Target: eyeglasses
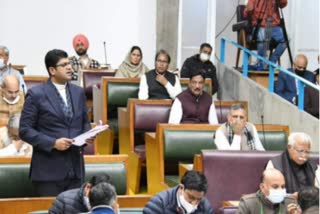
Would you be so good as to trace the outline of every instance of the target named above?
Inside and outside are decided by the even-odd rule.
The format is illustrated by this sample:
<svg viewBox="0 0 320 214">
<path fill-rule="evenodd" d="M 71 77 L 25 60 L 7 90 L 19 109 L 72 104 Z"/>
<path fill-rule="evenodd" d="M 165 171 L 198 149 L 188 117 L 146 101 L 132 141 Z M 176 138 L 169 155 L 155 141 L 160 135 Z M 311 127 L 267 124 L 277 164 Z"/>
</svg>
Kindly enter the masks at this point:
<svg viewBox="0 0 320 214">
<path fill-rule="evenodd" d="M 234 115 L 230 116 L 234 119 L 240 118 L 238 119 L 242 120 L 246 117 L 239 115 Z"/>
<path fill-rule="evenodd" d="M 168 64 L 168 61 L 158 60 L 155 61 L 158 63 Z"/>
<path fill-rule="evenodd" d="M 57 64 L 56 67 L 60 67 L 59 66 L 64 68 L 65 67 L 72 64 L 70 63 L 72 62 L 65 62 L 67 63 Z"/>
<path fill-rule="evenodd" d="M 300 155 L 304 155 L 302 154 L 309 155 L 310 153 L 310 151 L 301 149 L 294 148 L 294 150 Z"/>
</svg>

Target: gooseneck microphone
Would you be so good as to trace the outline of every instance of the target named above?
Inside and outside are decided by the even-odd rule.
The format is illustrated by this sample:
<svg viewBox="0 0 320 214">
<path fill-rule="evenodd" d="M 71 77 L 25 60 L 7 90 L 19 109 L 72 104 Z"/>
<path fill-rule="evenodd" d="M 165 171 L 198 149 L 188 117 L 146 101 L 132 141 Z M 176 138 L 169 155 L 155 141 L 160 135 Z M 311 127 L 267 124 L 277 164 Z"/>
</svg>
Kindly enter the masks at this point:
<svg viewBox="0 0 320 214">
<path fill-rule="evenodd" d="M 261 115 L 261 122 L 262 126 L 263 138 L 263 142 L 264 140 L 263 144 L 265 145 L 266 141 L 265 136 L 264 123 L 264 117 L 265 116 Z"/>
<path fill-rule="evenodd" d="M 104 51 L 105 61 L 105 65 L 107 65 L 107 57 L 106 46 L 106 42 L 104 41 L 103 43 L 104 47 Z"/>
</svg>

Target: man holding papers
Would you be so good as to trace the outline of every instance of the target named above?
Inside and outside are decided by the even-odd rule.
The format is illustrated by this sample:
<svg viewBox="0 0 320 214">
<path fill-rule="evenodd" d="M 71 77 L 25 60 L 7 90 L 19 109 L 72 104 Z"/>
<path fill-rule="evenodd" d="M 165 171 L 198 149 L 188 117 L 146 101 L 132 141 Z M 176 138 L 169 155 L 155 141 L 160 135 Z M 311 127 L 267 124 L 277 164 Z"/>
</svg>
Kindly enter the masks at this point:
<svg viewBox="0 0 320 214">
<path fill-rule="evenodd" d="M 72 75 L 72 68 L 66 52 L 64 51 L 55 49 L 48 52 L 45 57 L 45 64 L 50 77 L 46 83 L 28 90 L 20 122 L 20 138 L 33 146 L 33 151 L 32 160 L 30 168 L 30 176 L 36 192 L 37 196 L 55 196 L 66 190 L 80 187 L 84 176 L 84 171 L 83 148 L 72 144 L 74 138 L 90 129 L 90 125 L 87 116 L 86 100 L 83 89 L 70 83 Z M 94 137 L 86 139 L 86 143 L 93 143 Z"/>
</svg>

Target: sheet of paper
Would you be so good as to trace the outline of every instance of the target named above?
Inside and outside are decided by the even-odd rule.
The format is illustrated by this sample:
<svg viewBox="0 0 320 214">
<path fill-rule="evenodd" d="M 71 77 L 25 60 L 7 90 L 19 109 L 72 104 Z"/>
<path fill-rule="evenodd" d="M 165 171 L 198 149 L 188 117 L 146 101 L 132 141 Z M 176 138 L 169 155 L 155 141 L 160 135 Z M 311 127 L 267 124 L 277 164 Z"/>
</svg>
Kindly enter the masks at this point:
<svg viewBox="0 0 320 214">
<path fill-rule="evenodd" d="M 85 144 L 86 139 L 90 138 L 105 130 L 109 128 L 109 125 L 100 125 L 98 126 L 97 126 L 86 132 L 78 136 L 73 139 L 75 141 L 71 144 L 78 146 L 81 146 Z"/>
</svg>

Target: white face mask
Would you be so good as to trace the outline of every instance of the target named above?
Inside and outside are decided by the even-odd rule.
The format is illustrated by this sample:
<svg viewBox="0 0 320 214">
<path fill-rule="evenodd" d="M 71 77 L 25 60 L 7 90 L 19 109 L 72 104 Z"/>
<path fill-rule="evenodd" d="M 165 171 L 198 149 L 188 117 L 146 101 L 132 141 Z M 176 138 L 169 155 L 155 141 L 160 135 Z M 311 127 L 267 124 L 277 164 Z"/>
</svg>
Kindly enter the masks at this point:
<svg viewBox="0 0 320 214">
<path fill-rule="evenodd" d="M 5 67 L 4 60 L 3 58 L 0 58 L 0 69 L 4 68 Z"/>
<path fill-rule="evenodd" d="M 284 199 L 287 193 L 286 194 L 286 189 L 272 189 L 272 187 L 269 191 L 269 196 L 268 194 L 267 199 L 273 203 L 273 204 L 277 204 L 282 202 Z"/>
<path fill-rule="evenodd" d="M 209 60 L 209 55 L 205 53 L 200 53 L 200 60 L 203 62 L 205 62 Z"/>
<path fill-rule="evenodd" d="M 194 212 L 197 208 L 197 205 L 193 205 L 189 203 L 189 202 L 185 200 L 184 195 L 184 194 L 180 195 L 179 196 L 179 200 L 180 202 L 182 207 L 186 210 L 187 214 Z"/>
<path fill-rule="evenodd" d="M 11 101 L 9 100 L 5 97 L 3 97 L 3 100 L 10 105 L 13 105 L 19 102 L 20 98 L 19 94 L 15 99 Z"/>
</svg>

